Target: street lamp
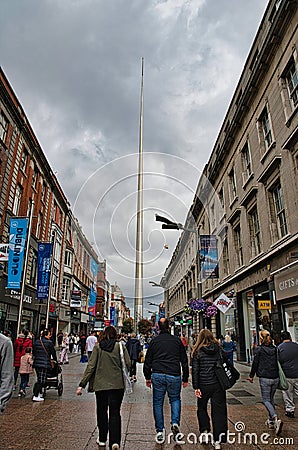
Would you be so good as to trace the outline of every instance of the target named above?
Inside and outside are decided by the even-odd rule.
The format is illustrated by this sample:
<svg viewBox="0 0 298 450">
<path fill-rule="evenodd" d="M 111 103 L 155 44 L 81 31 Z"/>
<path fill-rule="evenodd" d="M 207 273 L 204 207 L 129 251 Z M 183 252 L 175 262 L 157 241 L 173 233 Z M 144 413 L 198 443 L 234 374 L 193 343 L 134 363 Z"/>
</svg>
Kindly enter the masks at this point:
<svg viewBox="0 0 298 450">
<path fill-rule="evenodd" d="M 162 229 L 171 229 L 182 230 L 187 232 L 196 233 L 198 236 L 198 250 L 196 253 L 196 260 L 198 271 L 198 297 L 201 298 L 202 296 L 202 288 L 201 267 L 200 245 L 200 240 L 199 236 L 200 226 L 193 228 L 188 228 L 184 226 L 180 223 L 174 222 L 165 217 L 155 214 L 155 219 L 156 221 L 163 222 L 162 227 Z"/>
</svg>

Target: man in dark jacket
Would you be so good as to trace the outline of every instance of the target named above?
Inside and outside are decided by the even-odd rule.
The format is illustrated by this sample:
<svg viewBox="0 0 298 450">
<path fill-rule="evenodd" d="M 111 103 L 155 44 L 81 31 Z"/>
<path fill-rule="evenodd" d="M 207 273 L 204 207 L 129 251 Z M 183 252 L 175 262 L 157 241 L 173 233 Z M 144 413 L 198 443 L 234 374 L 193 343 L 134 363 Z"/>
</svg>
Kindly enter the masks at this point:
<svg viewBox="0 0 298 450">
<path fill-rule="evenodd" d="M 137 381 L 136 374 L 136 364 L 139 358 L 140 353 L 142 349 L 141 343 L 140 342 L 137 338 L 135 333 L 133 333 L 126 343 L 126 347 L 128 351 L 130 357 L 131 363 L 130 374 L 131 380 L 135 382 Z"/>
<path fill-rule="evenodd" d="M 33 388 L 33 396 L 32 400 L 39 402 L 45 400 L 42 396 L 42 390 L 45 385 L 46 380 L 47 376 L 47 372 L 52 369 L 51 363 L 51 359 L 57 362 L 57 357 L 55 348 L 53 343 L 51 339 L 51 333 L 48 329 L 44 329 L 42 333 L 40 338 L 35 341 L 33 348 L 33 354 L 34 360 L 33 367 L 35 368 L 37 376 L 37 381 Z"/>
<path fill-rule="evenodd" d="M 294 418 L 295 405 L 294 398 L 294 392 L 298 397 L 298 344 L 292 341 L 290 333 L 288 331 L 284 331 L 281 333 L 281 337 L 282 343 L 278 346 L 279 360 L 281 365 L 287 379 L 289 385 L 289 389 L 285 391 L 282 391 L 283 399 L 285 404 L 286 412 L 285 414 L 287 417 Z"/>
<path fill-rule="evenodd" d="M 181 365 L 182 367 L 182 385 L 184 388 L 188 386 L 189 371 L 186 351 L 179 337 L 170 334 L 168 318 L 161 318 L 158 323 L 160 334 L 150 342 L 146 355 L 143 370 L 146 381 L 146 386 L 149 387 L 153 386 L 153 411 L 155 422 L 155 426 L 157 434 L 155 439 L 159 443 L 163 443 L 165 439 L 164 430 L 164 422 L 163 407 L 165 395 L 167 392 L 171 408 L 171 428 L 175 439 L 179 432 L 181 409 Z"/>
</svg>

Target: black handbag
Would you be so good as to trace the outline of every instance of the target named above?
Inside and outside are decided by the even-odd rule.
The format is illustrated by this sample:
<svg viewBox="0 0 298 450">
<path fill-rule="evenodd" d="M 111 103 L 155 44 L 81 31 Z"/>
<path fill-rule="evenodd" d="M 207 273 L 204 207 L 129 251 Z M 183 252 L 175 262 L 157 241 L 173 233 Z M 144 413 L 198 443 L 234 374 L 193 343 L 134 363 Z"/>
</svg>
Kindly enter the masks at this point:
<svg viewBox="0 0 298 450">
<path fill-rule="evenodd" d="M 223 390 L 227 390 L 231 388 L 236 382 L 240 377 L 240 373 L 238 371 L 229 361 L 223 354 L 220 348 L 219 354 L 219 358 L 217 362 L 216 363 L 215 369 L 215 373 L 219 383 L 221 386 Z"/>
</svg>

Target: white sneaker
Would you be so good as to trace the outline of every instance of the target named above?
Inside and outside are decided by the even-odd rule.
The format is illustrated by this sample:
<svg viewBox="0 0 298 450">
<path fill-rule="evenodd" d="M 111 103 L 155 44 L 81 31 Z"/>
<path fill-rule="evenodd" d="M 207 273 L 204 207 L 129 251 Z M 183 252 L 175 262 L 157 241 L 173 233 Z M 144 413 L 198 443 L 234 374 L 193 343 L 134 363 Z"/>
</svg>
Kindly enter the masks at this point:
<svg viewBox="0 0 298 450">
<path fill-rule="evenodd" d="M 119 444 L 116 443 L 112 445 L 112 450 L 120 450 Z"/>
<path fill-rule="evenodd" d="M 165 441 L 165 435 L 163 431 L 158 432 L 156 434 L 155 441 L 159 444 L 163 444 Z"/>
<path fill-rule="evenodd" d="M 272 421 L 268 419 L 265 421 L 265 425 L 267 425 L 269 429 L 274 429 L 274 425 L 273 421 Z"/>
<path fill-rule="evenodd" d="M 213 443 L 214 449 L 217 450 L 221 450 L 221 446 L 220 442 L 217 441 Z"/>
<path fill-rule="evenodd" d="M 43 398 L 39 396 L 33 396 L 32 400 L 38 402 L 44 401 L 44 398 Z"/>
<path fill-rule="evenodd" d="M 276 436 L 277 436 L 281 433 L 283 425 L 283 422 L 279 419 L 278 419 L 274 421 L 274 425 L 275 431 Z"/>
<path fill-rule="evenodd" d="M 106 442 L 103 442 L 99 441 L 99 436 L 96 441 L 96 442 L 99 446 L 100 447 L 106 447 Z"/>
</svg>

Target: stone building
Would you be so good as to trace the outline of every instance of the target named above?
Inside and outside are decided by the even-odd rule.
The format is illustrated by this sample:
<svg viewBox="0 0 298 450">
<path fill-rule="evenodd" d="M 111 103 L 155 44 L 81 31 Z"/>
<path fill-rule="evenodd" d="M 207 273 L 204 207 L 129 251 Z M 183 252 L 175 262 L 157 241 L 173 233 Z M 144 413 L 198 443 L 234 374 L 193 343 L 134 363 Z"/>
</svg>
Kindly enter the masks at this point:
<svg viewBox="0 0 298 450">
<path fill-rule="evenodd" d="M 258 331 L 263 328 L 270 330 L 277 343 L 281 329 L 289 330 L 294 340 L 298 340 L 298 203 L 297 188 L 298 156 L 297 146 L 298 132 L 298 62 L 297 1 L 285 0 L 270 0 L 267 7 L 209 159 L 198 183 L 197 191 L 186 222 L 186 227 L 195 225 L 196 232 L 183 232 L 165 274 L 167 308 L 170 319 L 182 312 L 187 299 L 196 296 L 202 297 L 211 303 L 223 294 L 232 301 L 232 306 L 224 313 L 220 312 L 213 318 L 204 321 L 200 318 L 200 326 L 210 326 L 218 336 L 228 333 L 238 340 L 237 352 L 240 360 L 251 360 L 254 348 L 258 341 Z M 202 245 L 213 235 L 217 246 L 217 252 L 202 252 Z M 218 257 L 217 275 L 211 271 L 208 277 L 208 264 L 212 266 L 214 255 Z"/>
</svg>

